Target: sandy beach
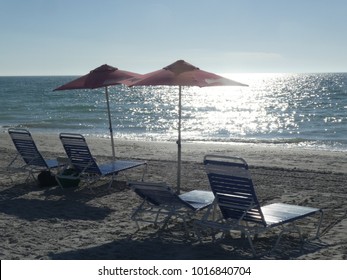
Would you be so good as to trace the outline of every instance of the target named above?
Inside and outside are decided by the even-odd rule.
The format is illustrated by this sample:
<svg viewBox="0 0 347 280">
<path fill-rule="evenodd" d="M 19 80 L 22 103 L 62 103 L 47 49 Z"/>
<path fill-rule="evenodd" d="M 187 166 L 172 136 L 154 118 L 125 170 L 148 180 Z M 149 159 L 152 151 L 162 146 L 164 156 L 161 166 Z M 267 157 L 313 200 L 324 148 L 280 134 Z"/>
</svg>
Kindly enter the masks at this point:
<svg viewBox="0 0 347 280">
<path fill-rule="evenodd" d="M 136 260 L 151 259 L 252 259 L 251 250 L 238 239 L 222 239 L 212 242 L 208 237 L 201 243 L 193 236 L 185 237 L 181 222 L 172 223 L 169 230 L 164 230 L 159 234 L 154 227 L 148 226 L 138 231 L 136 225 L 130 218 L 133 208 L 141 202 L 138 198 L 126 185 L 126 179 L 137 180 L 141 179 L 142 168 L 126 171 L 127 177 L 119 173 L 118 178 L 110 190 L 106 181 L 100 181 L 91 192 L 88 188 L 68 189 L 63 190 L 58 187 L 40 189 L 33 180 L 25 184 L 26 173 L 9 173 L 5 168 L 15 155 L 15 150 L 8 133 L 0 133 L 0 149 L 1 153 L 0 166 L 0 259 L 132 259 Z M 309 243 L 300 251 L 297 236 L 286 235 L 275 252 L 262 258 L 267 259 L 309 259 L 336 260 L 347 259 L 347 195 L 346 191 L 347 173 L 347 152 L 338 152 L 292 148 L 274 145 L 268 146 L 237 144 L 183 143 L 182 153 L 182 192 L 197 189 L 209 190 L 208 181 L 202 164 L 203 156 L 209 153 L 218 153 L 241 156 L 249 163 L 258 195 L 262 203 L 282 202 L 322 208 L 324 212 L 321 239 Z M 175 143 L 121 141 L 116 141 L 116 158 L 146 160 L 149 166 L 144 181 L 165 182 L 174 186 L 176 179 L 176 162 L 177 152 Z M 47 158 L 54 158 L 65 155 L 62 146 L 57 135 L 32 134 L 39 149 Z M 92 152 L 100 163 L 111 159 L 110 140 L 86 137 Z M 258 243 L 259 247 L 265 246 L 273 240 L 270 234 L 260 239 Z"/>
</svg>

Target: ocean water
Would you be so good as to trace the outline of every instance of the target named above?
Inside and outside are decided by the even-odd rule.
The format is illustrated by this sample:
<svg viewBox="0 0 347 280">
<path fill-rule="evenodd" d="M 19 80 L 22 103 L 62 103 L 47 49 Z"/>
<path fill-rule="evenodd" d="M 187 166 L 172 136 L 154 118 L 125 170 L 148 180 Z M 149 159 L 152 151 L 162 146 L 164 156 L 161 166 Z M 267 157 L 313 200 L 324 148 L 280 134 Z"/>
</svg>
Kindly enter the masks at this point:
<svg viewBox="0 0 347 280">
<path fill-rule="evenodd" d="M 347 151 L 347 73 L 321 73 L 319 74 L 224 74 L 224 76 L 249 85 L 249 87 L 214 87 L 208 88 L 184 87 L 182 97 L 182 140 L 187 141 L 251 143 L 266 145 L 289 145 L 309 148 Z M 27 127 L 31 132 L 57 133 L 64 132 L 76 132 L 99 137 L 110 137 L 104 89 L 60 91 L 53 92 L 53 89 L 75 78 L 71 77 L 44 76 L 46 77 L 0 77 L 0 131 L 5 132 L 10 127 Z M 177 137 L 178 113 L 178 88 L 162 86 L 154 87 L 139 87 L 129 88 L 118 84 L 109 88 L 113 129 L 115 138 L 149 141 L 175 141 Z"/>
</svg>

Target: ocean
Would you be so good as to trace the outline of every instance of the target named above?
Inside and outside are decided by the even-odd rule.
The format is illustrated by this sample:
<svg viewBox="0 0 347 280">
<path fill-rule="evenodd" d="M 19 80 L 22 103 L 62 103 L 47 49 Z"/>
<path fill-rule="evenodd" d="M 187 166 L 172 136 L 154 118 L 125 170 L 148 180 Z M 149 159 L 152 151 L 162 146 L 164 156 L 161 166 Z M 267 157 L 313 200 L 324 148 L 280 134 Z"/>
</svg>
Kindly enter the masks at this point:
<svg viewBox="0 0 347 280">
<path fill-rule="evenodd" d="M 184 87 L 182 93 L 182 141 L 237 143 L 248 143 L 256 145 L 275 145 L 294 146 L 306 148 L 347 151 L 347 73 L 321 73 L 317 74 L 221 74 L 224 76 L 249 85 L 249 87 L 212 87 L 208 88 Z M 0 77 L 0 132 L 6 132 L 9 127 L 20 127 L 29 129 L 33 133 L 47 133 L 76 132 L 84 135 L 109 138 L 109 129 L 104 88 L 89 90 L 52 91 L 57 87 L 76 78 L 72 76 L 56 76 L 26 77 Z M 149 141 L 176 141 L 178 120 L 178 88 L 165 86 L 129 88 L 121 85 L 109 87 L 114 138 Z"/>
</svg>

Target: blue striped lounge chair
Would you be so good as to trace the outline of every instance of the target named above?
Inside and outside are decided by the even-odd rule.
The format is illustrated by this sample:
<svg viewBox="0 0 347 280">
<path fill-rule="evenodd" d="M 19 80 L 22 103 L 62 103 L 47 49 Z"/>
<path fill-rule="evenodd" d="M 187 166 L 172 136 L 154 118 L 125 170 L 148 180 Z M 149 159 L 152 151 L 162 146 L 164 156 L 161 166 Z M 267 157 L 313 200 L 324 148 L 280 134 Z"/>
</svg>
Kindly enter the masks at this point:
<svg viewBox="0 0 347 280">
<path fill-rule="evenodd" d="M 96 182 L 100 179 L 106 177 L 110 177 L 111 179 L 108 186 L 111 186 L 114 180 L 116 175 L 121 172 L 137 167 L 142 166 L 144 167 L 142 177 L 142 181 L 144 176 L 147 165 L 146 161 L 139 161 L 117 160 L 99 165 L 96 161 L 92 155 L 85 138 L 81 134 L 69 133 L 60 133 L 60 139 L 65 151 L 68 158 L 69 164 L 72 165 L 79 175 L 79 179 L 87 181 L 86 182 L 89 188 Z M 60 179 L 69 179 L 69 176 L 64 176 L 60 175 L 56 178 L 59 184 Z"/>
<path fill-rule="evenodd" d="M 15 169 L 19 171 L 28 171 L 29 173 L 26 181 L 32 176 L 36 182 L 36 178 L 34 175 L 35 172 L 39 172 L 45 170 L 50 170 L 59 167 L 59 162 L 55 159 L 45 159 L 39 151 L 33 139 L 31 134 L 28 130 L 24 129 L 10 128 L 8 132 L 17 151 L 15 158 L 11 161 L 7 168 L 12 170 Z M 20 163 L 17 161 L 21 159 Z"/>
<path fill-rule="evenodd" d="M 186 221 L 191 218 L 198 212 L 208 208 L 213 204 L 214 196 L 211 191 L 195 190 L 178 195 L 168 186 L 164 183 L 134 182 L 130 182 L 129 185 L 134 192 L 141 198 L 142 202 L 135 210 L 132 216 L 132 221 L 133 219 L 136 223 L 139 230 L 140 226 L 139 222 L 150 223 L 154 224 L 156 226 L 161 225 L 161 228 L 165 228 L 170 220 L 172 218 L 176 217 L 183 221 L 187 232 Z"/>
<path fill-rule="evenodd" d="M 215 155 L 206 155 L 204 158 L 204 163 L 212 191 L 216 198 L 216 203 L 220 209 L 221 219 L 216 221 L 206 221 L 201 222 L 204 226 L 211 227 L 226 232 L 234 231 L 241 232 L 242 236 L 246 236 L 254 256 L 257 254 L 253 243 L 254 237 L 271 229 L 279 229 L 277 238 L 275 244 L 270 252 L 277 246 L 283 233 L 294 231 L 298 233 L 303 245 L 303 239 L 300 227 L 298 226 L 296 222 L 305 218 L 312 217 L 316 223 L 314 223 L 316 228 L 315 234 L 313 238 L 318 238 L 323 215 L 323 210 L 316 208 L 280 203 L 275 203 L 264 206 L 261 206 L 258 200 L 248 166 L 243 158 Z"/>
</svg>

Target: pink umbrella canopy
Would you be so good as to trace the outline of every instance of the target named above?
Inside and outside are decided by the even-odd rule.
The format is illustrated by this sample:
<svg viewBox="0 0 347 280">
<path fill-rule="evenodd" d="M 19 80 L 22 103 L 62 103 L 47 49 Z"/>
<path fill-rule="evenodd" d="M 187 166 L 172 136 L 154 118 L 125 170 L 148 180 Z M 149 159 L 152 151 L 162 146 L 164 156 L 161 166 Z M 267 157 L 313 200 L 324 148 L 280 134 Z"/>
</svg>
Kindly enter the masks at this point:
<svg viewBox="0 0 347 280">
<path fill-rule="evenodd" d="M 123 82 L 129 86 L 141 86 L 139 85 L 148 86 L 152 85 L 185 86 L 196 86 L 200 87 L 217 86 L 247 86 L 247 85 L 228 79 L 213 73 L 201 70 L 199 68 L 192 65 L 183 60 L 179 60 L 162 69 L 146 74 L 141 77 L 135 77 Z"/>
<path fill-rule="evenodd" d="M 115 154 L 113 134 L 111 115 L 109 101 L 108 86 L 122 84 L 123 80 L 131 78 L 138 78 L 142 75 L 132 72 L 121 70 L 106 64 L 104 64 L 96 68 L 89 73 L 74 80 L 55 89 L 53 91 L 63 90 L 86 89 L 93 89 L 98 88 L 105 87 L 105 92 L 107 105 L 107 109 L 109 122 L 109 126 L 111 141 L 113 159 L 115 159 Z"/>
<path fill-rule="evenodd" d="M 114 85 L 121 84 L 123 80 L 136 77 L 138 78 L 142 75 L 135 73 L 123 70 L 119 70 L 119 69 L 106 64 L 105 64 L 96 68 L 89 73 L 74 80 L 53 90 L 61 90 L 84 89 L 92 89 Z"/>
<path fill-rule="evenodd" d="M 178 148 L 177 186 L 177 192 L 180 193 L 181 169 L 181 104 L 182 86 L 196 86 L 200 87 L 221 86 L 246 86 L 248 85 L 231 80 L 210 72 L 204 71 L 190 64 L 183 60 L 179 60 L 159 70 L 146 74 L 141 77 L 135 77 L 122 82 L 129 86 L 156 86 L 160 85 L 173 86 L 179 86 L 179 98 L 178 113 L 179 117 L 178 124 L 178 138 L 177 142 Z"/>
</svg>

